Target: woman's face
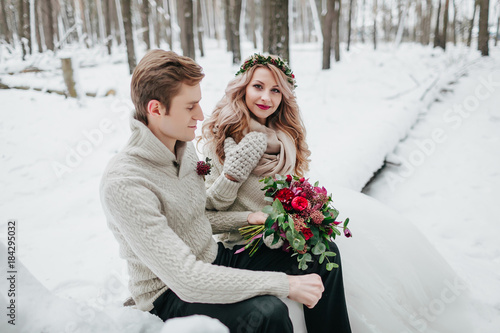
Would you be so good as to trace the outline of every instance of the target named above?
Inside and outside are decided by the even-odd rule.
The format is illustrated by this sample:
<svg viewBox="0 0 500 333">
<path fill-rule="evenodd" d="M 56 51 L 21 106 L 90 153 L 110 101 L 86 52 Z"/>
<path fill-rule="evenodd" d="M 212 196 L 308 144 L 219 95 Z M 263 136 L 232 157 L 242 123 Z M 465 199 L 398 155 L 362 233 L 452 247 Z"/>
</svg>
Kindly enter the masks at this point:
<svg viewBox="0 0 500 333">
<path fill-rule="evenodd" d="M 266 119 L 276 111 L 282 100 L 282 94 L 277 82 L 269 68 L 259 67 L 254 72 L 251 80 L 246 88 L 245 95 L 245 102 L 249 110 L 261 124 L 266 124 Z"/>
</svg>

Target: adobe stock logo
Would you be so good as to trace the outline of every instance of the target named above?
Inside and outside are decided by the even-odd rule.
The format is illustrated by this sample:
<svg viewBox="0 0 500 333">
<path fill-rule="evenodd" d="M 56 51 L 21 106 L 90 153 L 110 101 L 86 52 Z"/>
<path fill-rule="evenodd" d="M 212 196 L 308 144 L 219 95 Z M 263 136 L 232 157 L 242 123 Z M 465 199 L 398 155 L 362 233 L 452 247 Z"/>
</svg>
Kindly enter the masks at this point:
<svg viewBox="0 0 500 333">
<path fill-rule="evenodd" d="M 456 104 L 446 110 L 443 114 L 441 123 L 445 126 L 433 128 L 430 137 L 422 140 L 416 140 L 415 143 L 417 147 L 410 152 L 407 158 L 399 157 L 400 165 L 396 171 L 391 171 L 384 173 L 384 178 L 391 191 L 395 191 L 397 183 L 402 183 L 407 179 L 413 175 L 418 167 L 424 164 L 428 157 L 433 154 L 438 146 L 448 140 L 449 136 L 447 133 L 451 130 L 456 131 L 463 125 L 464 121 L 480 108 L 482 101 L 486 101 L 493 96 L 500 86 L 500 81 L 494 81 L 494 75 L 500 78 L 500 69 L 488 74 L 487 78 L 480 77 L 479 81 L 472 93 L 465 97 L 460 104 Z"/>
<path fill-rule="evenodd" d="M 437 320 L 439 316 L 445 312 L 448 306 L 457 300 L 464 291 L 468 289 L 466 285 L 457 277 L 455 277 L 454 281 L 445 280 L 444 283 L 445 287 L 441 291 L 438 297 L 431 300 L 427 306 L 423 306 L 419 308 L 418 313 L 414 313 L 409 316 L 409 324 L 419 332 L 427 332 L 428 324 Z M 410 333 L 406 331 L 400 333 Z"/>
<path fill-rule="evenodd" d="M 65 173 L 70 173 L 82 163 L 83 159 L 91 154 L 96 147 L 100 146 L 103 142 L 105 135 L 113 132 L 116 128 L 114 124 L 108 118 L 103 118 L 99 123 L 98 127 L 90 130 L 86 130 L 82 131 L 82 135 L 86 138 L 81 140 L 72 148 L 67 153 L 63 164 L 54 160 L 51 164 L 52 168 L 58 178 L 63 177 Z"/>
</svg>

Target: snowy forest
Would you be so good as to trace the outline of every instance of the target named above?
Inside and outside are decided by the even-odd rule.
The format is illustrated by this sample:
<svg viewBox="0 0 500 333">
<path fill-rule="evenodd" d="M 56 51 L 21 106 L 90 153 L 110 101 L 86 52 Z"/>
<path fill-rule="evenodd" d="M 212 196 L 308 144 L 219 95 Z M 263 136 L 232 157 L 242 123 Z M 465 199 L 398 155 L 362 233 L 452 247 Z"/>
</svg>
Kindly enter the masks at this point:
<svg viewBox="0 0 500 333">
<path fill-rule="evenodd" d="M 130 95 L 131 73 L 148 50 L 159 48 L 192 57 L 203 69 L 201 109 L 207 120 L 243 61 L 254 53 L 276 54 L 287 59 L 296 79 L 295 95 L 305 127 L 311 162 L 306 176 L 326 187 L 342 219 L 349 217 L 353 237 L 335 239 L 341 253 L 346 301 L 353 333 L 498 333 L 500 325 L 500 129 L 500 0 L 0 0 L 0 217 L 0 268 L 4 277 L 0 281 L 0 332 L 82 332 L 221 333 L 229 331 L 219 322 L 204 316 L 161 321 L 158 317 L 123 304 L 130 295 L 128 268 L 104 215 L 98 187 L 107 164 L 125 146 L 130 136 L 130 116 L 134 108 Z M 301 304 L 284 298 L 296 333 L 306 333 Z M 195 145 L 201 161 L 204 142 Z M 195 134 L 201 135 L 200 122 Z"/>
<path fill-rule="evenodd" d="M 499 36 L 500 18 L 499 2 L 484 0 L 348 0 L 191 0 L 44 0 L 0 0 L 0 39 L 4 53 L 13 54 L 21 53 L 23 59 L 30 54 L 62 50 L 68 45 L 77 43 L 86 47 L 106 46 L 107 52 L 111 55 L 114 46 L 126 45 L 128 64 L 131 73 L 137 63 L 136 48 L 143 46 L 146 50 L 157 47 L 174 49 L 174 43 L 180 43 L 183 55 L 193 58 L 205 56 L 204 40 L 213 39 L 226 42 L 227 50 L 233 53 L 233 63 L 238 64 L 241 60 L 241 36 L 253 43 L 255 49 L 280 56 L 291 61 L 289 47 L 290 43 L 302 43 L 321 42 L 323 50 L 322 69 L 330 69 L 332 53 L 335 61 L 340 61 L 340 44 L 348 51 L 353 43 L 371 43 L 375 49 L 380 42 L 392 42 L 396 44 L 413 42 L 445 49 L 447 42 L 466 44 L 469 48 L 474 39 L 482 55 L 488 55 L 488 39 L 494 39 L 496 47 Z"/>
</svg>

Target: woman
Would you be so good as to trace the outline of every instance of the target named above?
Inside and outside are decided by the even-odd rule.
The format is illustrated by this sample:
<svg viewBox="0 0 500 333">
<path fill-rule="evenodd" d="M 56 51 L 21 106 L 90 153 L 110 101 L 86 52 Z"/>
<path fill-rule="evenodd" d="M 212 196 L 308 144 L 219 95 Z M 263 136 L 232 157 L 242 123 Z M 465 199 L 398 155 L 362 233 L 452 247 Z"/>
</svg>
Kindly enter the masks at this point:
<svg viewBox="0 0 500 333">
<path fill-rule="evenodd" d="M 303 175 L 308 169 L 308 158 L 310 154 L 305 139 L 305 131 L 294 95 L 295 80 L 291 70 L 283 60 L 275 56 L 267 57 L 255 54 L 246 61 L 238 72 L 235 79 L 229 83 L 224 97 L 217 105 L 212 117 L 203 124 L 203 135 L 206 140 L 205 153 L 213 162 L 211 173 L 207 177 L 207 210 L 259 212 L 266 203 L 259 179 L 265 176 L 279 174 L 290 174 Z M 313 309 L 304 309 L 305 322 L 309 332 L 330 331 L 332 328 L 339 332 L 350 332 L 350 326 L 344 297 L 341 267 L 329 273 L 323 265 L 314 264 L 307 272 L 314 272 L 320 274 L 325 285 L 326 290 L 317 306 Z M 227 247 L 231 247 L 237 243 L 241 243 L 240 233 L 236 229 L 221 236 Z M 252 224 L 263 224 L 267 216 L 261 212 Z M 332 242 L 329 248 L 338 253 L 336 245 Z M 336 256 L 335 262 L 340 265 L 340 256 Z M 264 260 L 261 253 L 256 260 Z M 301 274 L 297 267 L 294 274 Z"/>
<path fill-rule="evenodd" d="M 348 213 L 353 223 L 355 237 L 342 245 L 344 264 L 342 268 L 346 279 L 346 294 L 350 301 L 349 306 L 352 329 L 357 332 L 439 332 L 443 331 L 464 332 L 472 331 L 465 313 L 467 303 L 471 302 L 465 285 L 451 269 L 441 256 L 411 222 L 405 220 L 376 201 L 362 194 L 335 186 L 333 179 L 324 179 L 320 182 L 334 192 L 337 209 Z M 308 169 L 308 159 L 310 152 L 305 141 L 305 131 L 293 93 L 295 78 L 288 66 L 279 58 L 254 55 L 244 63 L 234 79 L 229 83 L 224 97 L 217 105 L 211 117 L 203 124 L 204 151 L 213 161 L 212 173 L 207 177 L 207 210 L 257 211 L 268 205 L 261 190 L 263 186 L 258 181 L 261 177 L 277 174 L 292 174 L 303 175 Z M 228 248 L 241 241 L 238 230 L 220 236 Z M 256 260 L 262 260 L 260 255 Z"/>
</svg>

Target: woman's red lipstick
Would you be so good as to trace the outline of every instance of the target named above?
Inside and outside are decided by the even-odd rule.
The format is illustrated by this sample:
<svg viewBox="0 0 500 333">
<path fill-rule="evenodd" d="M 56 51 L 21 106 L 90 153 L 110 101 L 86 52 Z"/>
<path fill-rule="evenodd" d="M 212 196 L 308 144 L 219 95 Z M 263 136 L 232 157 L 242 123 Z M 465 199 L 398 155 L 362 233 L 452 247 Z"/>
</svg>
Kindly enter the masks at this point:
<svg viewBox="0 0 500 333">
<path fill-rule="evenodd" d="M 263 110 L 267 110 L 271 107 L 270 106 L 259 104 L 257 104 L 258 107 Z"/>
</svg>

